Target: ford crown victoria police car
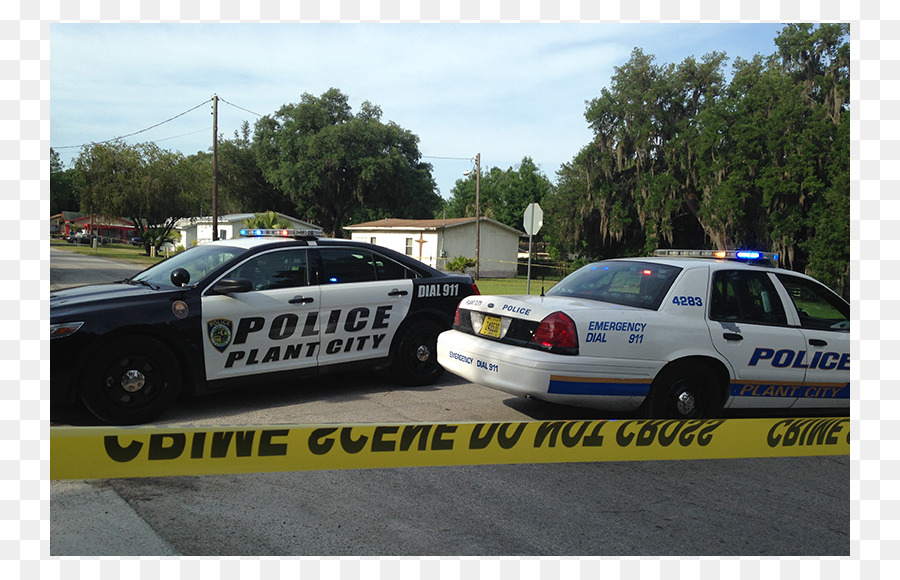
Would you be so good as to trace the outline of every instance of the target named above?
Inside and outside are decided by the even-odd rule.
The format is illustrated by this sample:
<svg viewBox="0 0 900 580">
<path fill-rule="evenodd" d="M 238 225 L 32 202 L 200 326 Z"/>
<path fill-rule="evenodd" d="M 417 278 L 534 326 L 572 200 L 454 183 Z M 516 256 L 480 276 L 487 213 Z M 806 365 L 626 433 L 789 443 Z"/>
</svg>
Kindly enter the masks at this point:
<svg viewBox="0 0 900 580">
<path fill-rule="evenodd" d="M 849 407 L 849 304 L 819 282 L 796 272 L 731 259 L 759 260 L 761 253 L 661 250 L 654 257 L 608 260 L 585 266 L 558 283 L 543 296 L 472 296 L 461 300 L 453 329 L 438 336 L 438 360 L 446 369 L 470 381 L 513 394 L 560 403 L 667 418 L 696 418 L 714 415 L 724 407 Z"/>
<path fill-rule="evenodd" d="M 109 423 L 128 424 L 146 422 L 158 416 L 182 389 L 191 394 L 205 393 L 246 381 L 259 384 L 287 373 L 312 374 L 358 366 L 390 366 L 399 378 L 410 384 L 428 384 L 444 373 L 434 356 L 437 335 L 450 327 L 458 300 L 477 293 L 477 288 L 469 276 L 446 274 L 390 249 L 359 242 L 319 239 L 314 231 L 254 230 L 246 237 L 205 244 L 176 255 L 122 282 L 68 289 L 51 294 L 51 402 L 81 400 L 99 418 Z"/>
</svg>

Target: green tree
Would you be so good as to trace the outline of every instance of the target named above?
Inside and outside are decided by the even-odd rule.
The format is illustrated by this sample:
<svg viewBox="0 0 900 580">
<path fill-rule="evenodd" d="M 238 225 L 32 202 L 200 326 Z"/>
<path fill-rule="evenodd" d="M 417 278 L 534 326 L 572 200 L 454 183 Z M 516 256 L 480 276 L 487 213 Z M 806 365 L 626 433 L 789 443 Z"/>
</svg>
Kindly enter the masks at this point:
<svg viewBox="0 0 900 580">
<path fill-rule="evenodd" d="M 57 152 L 51 148 L 50 179 L 50 211 L 51 215 L 55 215 L 65 211 L 74 211 L 80 206 L 74 185 L 74 171 L 71 169 L 66 169 Z"/>
<path fill-rule="evenodd" d="M 347 96 L 335 88 L 317 97 L 305 93 L 298 104 L 284 105 L 275 115 L 263 117 L 255 125 L 253 147 L 257 162 L 265 179 L 290 196 L 297 206 L 301 218 L 321 225 L 329 235 L 342 237 L 342 227 L 351 219 L 379 217 L 396 214 L 411 218 L 432 217 L 442 203 L 431 174 L 431 166 L 421 161 L 417 136 L 393 123 L 382 123 L 380 108 L 365 101 L 357 114 L 353 115 Z"/>
<path fill-rule="evenodd" d="M 532 202 L 541 203 L 544 198 L 552 189 L 552 184 L 540 170 L 530 157 L 525 156 L 518 166 L 502 171 L 496 167 L 489 168 L 480 178 L 479 191 L 480 212 L 483 217 L 487 217 L 518 229 L 523 229 L 523 216 L 525 208 Z M 451 191 L 451 196 L 446 205 L 447 217 L 474 217 L 476 201 L 476 176 L 473 172 L 467 178 L 458 180 Z"/>
<path fill-rule="evenodd" d="M 84 148 L 75 162 L 75 182 L 82 212 L 111 217 L 129 218 L 140 232 L 146 251 L 153 245 L 158 250 L 162 243 L 171 238 L 171 231 L 177 220 L 191 215 L 199 203 L 200 191 L 203 182 L 180 154 L 163 150 L 151 143 L 128 145 L 120 142 L 93 144 Z"/>
<path fill-rule="evenodd" d="M 792 24 L 785 27 L 775 40 L 781 60 L 783 73 L 794 81 L 801 91 L 807 110 L 792 156 L 804 161 L 795 165 L 794 179 L 801 183 L 798 197 L 803 210 L 803 230 L 797 240 L 798 265 L 825 282 L 845 297 L 849 297 L 849 207 L 850 185 L 849 158 L 850 135 L 848 118 L 850 77 L 849 24 Z"/>
<path fill-rule="evenodd" d="M 287 214 L 294 214 L 297 206 L 292 199 L 279 190 L 265 178 L 253 152 L 249 123 L 245 121 L 239 131 L 235 131 L 233 139 L 228 140 L 220 139 L 218 145 L 218 179 L 219 209 L 220 213 L 260 212 L 270 210 Z M 211 168 L 211 154 L 209 160 Z"/>
<path fill-rule="evenodd" d="M 545 214 L 545 224 L 541 231 L 543 238 L 548 244 L 548 250 L 555 259 L 564 259 L 570 255 L 587 258 L 599 258 L 634 254 L 635 239 L 633 223 L 638 220 L 630 198 L 624 194 L 624 188 L 610 179 L 598 179 L 597 174 L 604 175 L 609 171 L 609 166 L 603 166 L 603 154 L 591 146 L 583 149 L 571 163 L 564 164 L 558 172 L 558 185 L 544 199 L 542 204 Z"/>
<path fill-rule="evenodd" d="M 848 110 L 850 91 L 849 69 L 850 65 L 850 50 L 848 40 L 850 32 L 849 25 L 844 23 L 826 24 L 821 25 L 803 24 L 791 24 L 786 26 L 775 40 L 784 72 L 791 75 L 803 88 L 805 96 L 809 102 L 823 106 L 825 113 L 835 125 L 839 125 L 843 114 Z"/>
<path fill-rule="evenodd" d="M 557 189 L 545 198 L 546 234 L 554 253 L 598 257 L 643 254 L 660 245 L 727 248 L 739 246 L 764 248 L 778 252 L 786 266 L 812 273 L 845 295 L 849 276 L 849 130 L 846 121 L 849 104 L 849 28 L 844 24 L 822 25 L 790 24 L 774 39 L 778 51 L 770 55 L 736 60 L 730 84 L 724 78 L 725 54 L 711 52 L 698 61 L 691 56 L 678 65 L 657 65 L 653 57 L 636 48 L 627 62 L 616 69 L 609 86 L 587 104 L 585 117 L 595 136 L 572 161 L 560 168 Z"/>
</svg>

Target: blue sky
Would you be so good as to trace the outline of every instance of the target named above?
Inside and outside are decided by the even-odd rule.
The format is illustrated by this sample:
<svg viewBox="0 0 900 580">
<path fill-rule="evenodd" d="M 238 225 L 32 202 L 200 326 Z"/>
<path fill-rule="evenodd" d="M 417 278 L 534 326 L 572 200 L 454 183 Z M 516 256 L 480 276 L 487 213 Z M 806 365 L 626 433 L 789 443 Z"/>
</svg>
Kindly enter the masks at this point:
<svg viewBox="0 0 900 580">
<path fill-rule="evenodd" d="M 272 114 L 284 104 L 299 102 L 303 92 L 318 96 L 333 86 L 348 96 L 355 113 L 366 99 L 383 110 L 382 121 L 392 121 L 419 136 L 423 159 L 431 164 L 441 195 L 448 198 L 455 181 L 473 167 L 475 154 L 481 153 L 482 169 L 516 167 L 524 156 L 531 157 L 546 176 L 555 182 L 556 171 L 592 139 L 584 116 L 585 104 L 607 86 L 616 66 L 626 63 L 635 46 L 656 57 L 657 64 L 676 63 L 714 51 L 725 52 L 731 60 L 773 53 L 780 24 L 607 24 L 53 24 L 50 28 L 51 64 L 51 144 L 68 168 L 84 144 L 103 141 L 160 125 L 124 140 L 130 143 L 154 141 L 162 148 L 187 155 L 212 149 L 211 102 L 182 114 L 219 95 L 218 126 L 220 135 L 230 139 L 245 120 L 252 126 L 259 116 Z"/>
</svg>

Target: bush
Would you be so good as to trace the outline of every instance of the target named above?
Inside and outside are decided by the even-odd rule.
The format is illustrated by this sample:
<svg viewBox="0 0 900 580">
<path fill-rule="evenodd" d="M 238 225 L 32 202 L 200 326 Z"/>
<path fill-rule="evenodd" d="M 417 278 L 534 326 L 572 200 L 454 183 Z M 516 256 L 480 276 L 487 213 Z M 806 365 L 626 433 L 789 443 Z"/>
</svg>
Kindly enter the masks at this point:
<svg viewBox="0 0 900 580">
<path fill-rule="evenodd" d="M 467 268 L 475 267 L 476 263 L 475 259 L 462 256 L 458 256 L 450 260 L 446 264 L 446 270 L 453 272 L 465 272 Z"/>
</svg>

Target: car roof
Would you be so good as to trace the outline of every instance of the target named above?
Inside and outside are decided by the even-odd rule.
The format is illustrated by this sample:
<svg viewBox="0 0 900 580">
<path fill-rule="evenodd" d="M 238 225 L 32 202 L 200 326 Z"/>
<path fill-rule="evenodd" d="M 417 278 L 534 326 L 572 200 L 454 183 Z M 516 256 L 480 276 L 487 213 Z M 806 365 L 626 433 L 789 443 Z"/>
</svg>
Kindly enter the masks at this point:
<svg viewBox="0 0 900 580">
<path fill-rule="evenodd" d="M 645 263 L 658 264 L 678 267 L 683 269 L 708 268 L 715 270 L 722 269 L 734 269 L 792 273 L 793 274 L 799 274 L 799 273 L 787 270 L 763 263 L 756 263 L 737 260 L 709 258 L 674 257 L 635 257 L 631 258 L 614 258 L 607 261 L 637 261 Z"/>
<path fill-rule="evenodd" d="M 427 277 L 446 276 L 450 273 L 440 271 L 420 261 L 385 247 L 367 242 L 346 239 L 328 238 L 295 238 L 291 236 L 247 236 L 210 242 L 206 245 L 211 244 L 234 247 L 250 250 L 261 250 L 269 248 L 290 247 L 316 247 L 320 248 L 340 246 L 362 248 L 372 250 L 395 260 Z"/>
<path fill-rule="evenodd" d="M 338 245 L 342 244 L 375 249 L 381 248 L 365 242 L 343 239 L 321 238 L 312 239 L 296 238 L 288 236 L 283 237 L 269 236 L 255 237 L 257 236 L 247 236 L 214 241 L 207 243 L 212 244 L 236 247 L 247 249 L 252 249 L 267 246 L 275 247 L 282 246 L 315 246 L 321 243 L 323 245 Z"/>
</svg>

